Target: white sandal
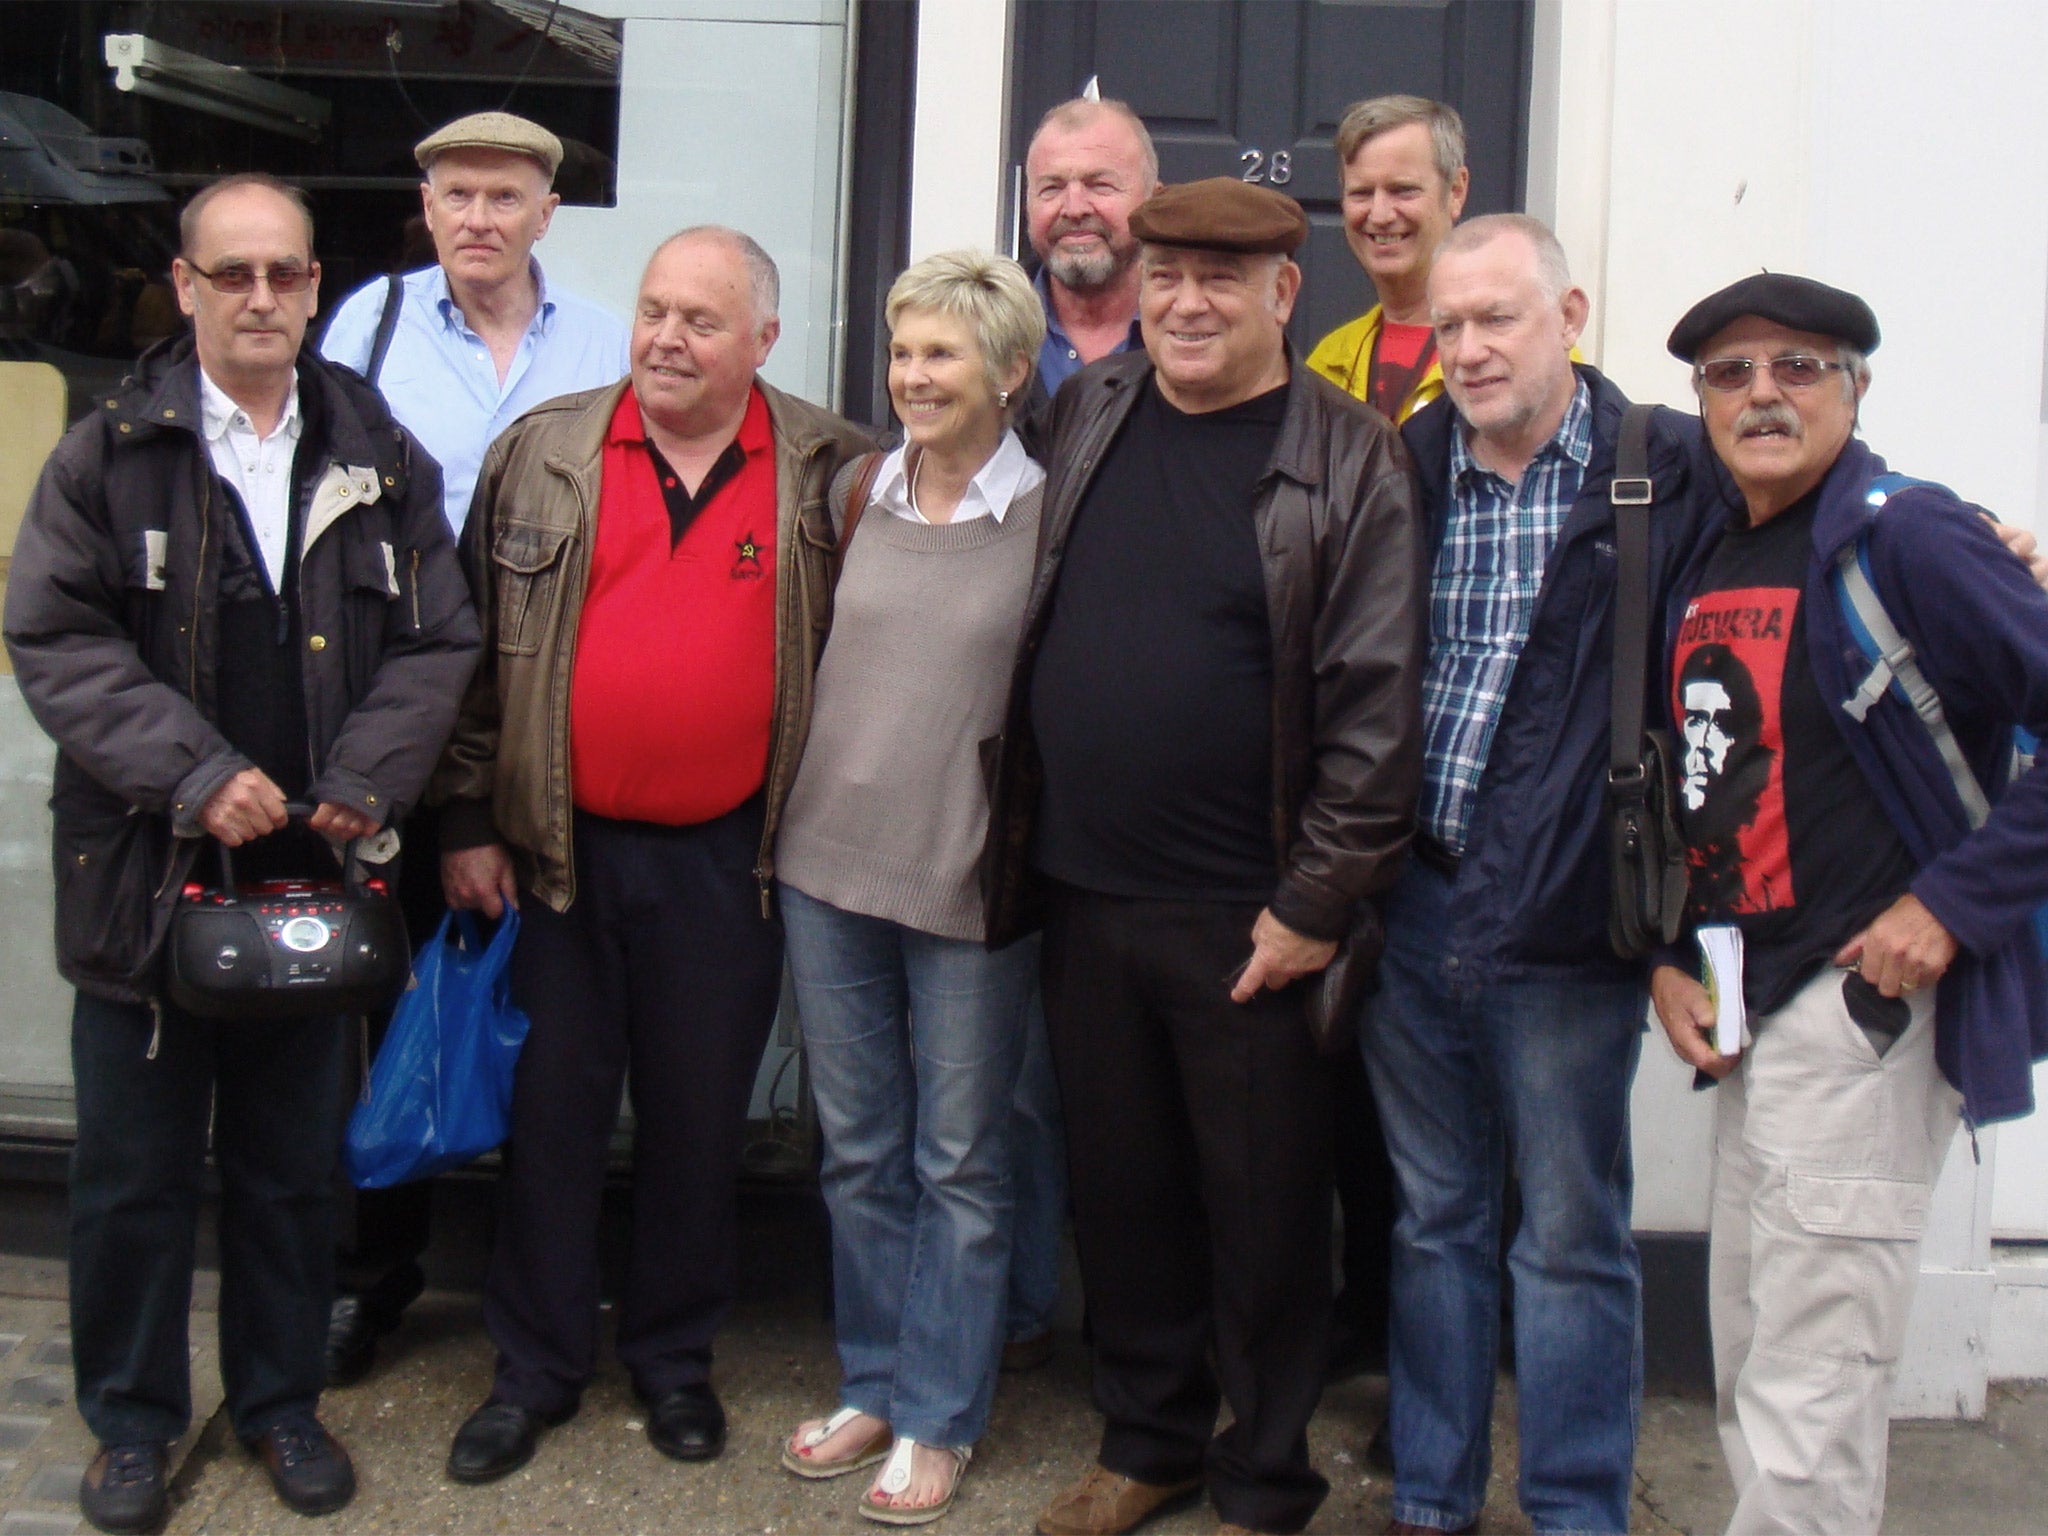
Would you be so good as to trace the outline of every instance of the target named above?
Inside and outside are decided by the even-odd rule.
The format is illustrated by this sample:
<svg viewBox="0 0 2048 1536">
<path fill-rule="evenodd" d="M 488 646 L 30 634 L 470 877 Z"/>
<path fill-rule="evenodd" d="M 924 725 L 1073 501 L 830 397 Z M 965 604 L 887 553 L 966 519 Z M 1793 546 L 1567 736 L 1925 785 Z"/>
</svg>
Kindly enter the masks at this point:
<svg viewBox="0 0 2048 1536">
<path fill-rule="evenodd" d="M 875 1494 L 898 1495 L 910 1486 L 913 1456 L 919 1443 L 905 1436 L 897 1438 L 883 1470 L 870 1490 L 862 1496 L 858 1506 L 859 1513 L 871 1520 L 888 1525 L 911 1526 L 936 1522 L 949 1511 L 957 1497 L 960 1481 L 973 1455 L 973 1446 L 945 1448 L 956 1459 L 952 1481 L 943 1498 L 932 1504 L 913 1508 L 904 1508 L 876 1501 Z"/>
<path fill-rule="evenodd" d="M 802 1456 L 798 1451 L 815 1449 L 853 1420 L 863 1414 L 862 1410 L 843 1406 L 827 1418 L 795 1433 L 783 1446 L 780 1459 L 783 1467 L 797 1476 L 813 1480 L 825 1480 L 845 1475 L 883 1460 L 890 1452 L 892 1431 L 885 1422 L 869 1440 L 847 1455 L 827 1460 Z"/>
</svg>

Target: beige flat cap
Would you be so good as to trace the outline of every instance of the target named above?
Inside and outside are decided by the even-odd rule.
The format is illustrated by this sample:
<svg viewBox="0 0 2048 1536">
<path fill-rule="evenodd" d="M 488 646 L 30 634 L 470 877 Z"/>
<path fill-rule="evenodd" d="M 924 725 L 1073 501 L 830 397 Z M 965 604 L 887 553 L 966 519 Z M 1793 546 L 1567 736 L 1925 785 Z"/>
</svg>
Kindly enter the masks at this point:
<svg viewBox="0 0 2048 1536">
<path fill-rule="evenodd" d="M 494 111 L 469 114 L 450 122 L 418 142 L 413 153 L 423 171 L 438 154 L 455 148 L 487 148 L 525 155 L 536 161 L 552 180 L 563 158 L 564 150 L 559 137 L 538 124 L 514 114 Z"/>
</svg>

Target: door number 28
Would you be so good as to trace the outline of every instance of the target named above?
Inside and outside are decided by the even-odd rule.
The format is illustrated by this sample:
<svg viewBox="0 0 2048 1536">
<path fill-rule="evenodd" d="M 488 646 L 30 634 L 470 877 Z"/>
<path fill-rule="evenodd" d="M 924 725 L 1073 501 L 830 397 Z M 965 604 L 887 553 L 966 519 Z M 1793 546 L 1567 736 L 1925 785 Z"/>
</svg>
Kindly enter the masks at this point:
<svg viewBox="0 0 2048 1536">
<path fill-rule="evenodd" d="M 1266 182 L 1276 186 L 1289 183 L 1292 178 L 1291 152 L 1283 149 L 1272 152 L 1270 156 L 1256 148 L 1245 148 L 1239 156 L 1243 168 L 1240 180 L 1253 183 Z"/>
</svg>

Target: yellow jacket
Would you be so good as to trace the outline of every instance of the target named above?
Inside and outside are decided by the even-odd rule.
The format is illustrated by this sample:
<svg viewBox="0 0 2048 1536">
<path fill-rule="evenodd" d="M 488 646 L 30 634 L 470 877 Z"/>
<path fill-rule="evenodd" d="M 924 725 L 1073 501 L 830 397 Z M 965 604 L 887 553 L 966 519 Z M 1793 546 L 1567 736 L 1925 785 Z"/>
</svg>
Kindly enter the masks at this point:
<svg viewBox="0 0 2048 1536">
<path fill-rule="evenodd" d="M 1361 401 L 1369 399 L 1370 358 L 1382 323 L 1382 307 L 1376 304 L 1367 313 L 1333 330 L 1320 341 L 1306 359 L 1306 365 Z M 1395 420 L 1398 425 L 1444 393 L 1444 380 L 1439 362 L 1432 357 L 1430 366 L 1403 402 Z"/>
</svg>

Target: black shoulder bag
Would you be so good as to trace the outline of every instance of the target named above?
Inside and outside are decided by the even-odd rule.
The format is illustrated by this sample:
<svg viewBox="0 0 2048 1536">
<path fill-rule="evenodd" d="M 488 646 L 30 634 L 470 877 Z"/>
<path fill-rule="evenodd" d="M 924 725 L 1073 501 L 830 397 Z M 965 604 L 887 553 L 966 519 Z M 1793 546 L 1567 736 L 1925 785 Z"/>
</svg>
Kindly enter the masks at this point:
<svg viewBox="0 0 2048 1536">
<path fill-rule="evenodd" d="M 1648 536 L 1653 487 L 1647 471 L 1647 434 L 1653 406 L 1632 405 L 1623 417 L 1610 496 L 1616 527 L 1617 570 L 1608 793 L 1612 887 L 1609 926 L 1611 947 L 1623 958 L 1638 958 L 1678 938 L 1687 890 L 1686 848 L 1675 817 L 1671 776 L 1673 749 L 1668 732 L 1644 729 L 1646 682 L 1652 670 Z"/>
<path fill-rule="evenodd" d="M 374 336 L 372 350 L 363 376 L 373 387 L 377 387 L 382 367 L 392 341 L 402 305 L 404 293 L 402 273 L 394 272 L 388 275 L 385 301 Z"/>
</svg>

